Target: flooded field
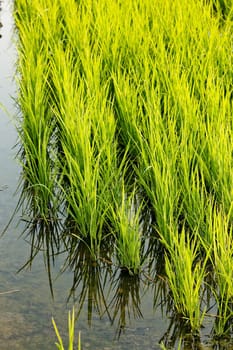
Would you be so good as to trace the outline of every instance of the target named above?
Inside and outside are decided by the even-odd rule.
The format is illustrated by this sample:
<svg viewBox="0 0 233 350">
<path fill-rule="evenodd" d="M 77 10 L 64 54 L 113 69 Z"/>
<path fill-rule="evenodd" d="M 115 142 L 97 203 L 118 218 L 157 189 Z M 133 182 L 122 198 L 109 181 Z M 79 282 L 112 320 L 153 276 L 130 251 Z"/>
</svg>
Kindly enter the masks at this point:
<svg viewBox="0 0 233 350">
<path fill-rule="evenodd" d="M 56 338 L 51 319 L 55 319 L 62 336 L 67 343 L 67 316 L 74 304 L 76 316 L 76 334 L 81 331 L 82 349 L 110 350 L 143 349 L 228 350 L 233 348 L 232 269 L 233 230 L 232 221 L 233 199 L 232 184 L 233 147 L 232 96 L 232 12 L 227 2 L 208 3 L 203 1 L 185 3 L 157 0 L 156 6 L 150 2 L 129 1 L 127 6 L 118 1 L 103 0 L 102 7 L 98 1 L 42 0 L 28 4 L 26 0 L 5 1 L 1 2 L 0 24 L 0 232 L 5 232 L 0 241 L 0 349 L 55 349 Z"/>
<path fill-rule="evenodd" d="M 21 168 L 16 158 L 17 150 L 16 146 L 17 134 L 14 124 L 14 118 L 18 111 L 15 105 L 16 87 L 15 81 L 16 57 L 15 42 L 17 37 L 13 34 L 12 1 L 3 1 L 1 5 L 0 20 L 2 24 L 0 31 L 1 36 L 0 43 L 0 103 L 5 107 L 0 109 L 0 162 L 1 166 L 0 179 L 0 227 L 2 232 L 7 228 L 5 235 L 0 239 L 0 306 L 1 310 L 0 325 L 0 350 L 17 349 L 42 349 L 51 350 L 56 348 L 55 343 L 56 339 L 51 320 L 53 315 L 65 340 L 67 335 L 67 315 L 73 304 L 73 298 L 68 304 L 67 301 L 73 281 L 73 272 L 67 272 L 61 276 L 53 283 L 54 293 L 54 300 L 52 299 L 49 284 L 48 276 L 45 269 L 43 255 L 42 253 L 35 259 L 32 269 L 23 270 L 17 273 L 20 268 L 28 261 L 31 249 L 29 244 L 20 236 L 25 228 L 23 222 L 20 221 L 20 210 L 14 217 L 13 221 L 7 226 L 17 206 L 19 194 L 16 192 L 18 187 Z M 120 330 L 119 326 L 120 310 L 114 311 L 116 307 L 113 300 L 111 304 L 111 316 L 108 315 L 103 306 L 103 295 L 95 302 L 91 316 L 88 311 L 88 295 L 84 296 L 83 309 L 77 322 L 76 328 L 82 332 L 82 343 L 84 349 L 126 349 L 130 345 L 137 349 L 145 345 L 149 348 L 158 349 L 158 341 L 160 336 L 166 329 L 166 322 L 161 325 L 161 317 L 160 312 L 152 312 L 152 299 L 144 296 L 143 288 L 137 283 L 137 300 L 130 300 L 124 307 L 128 308 L 131 320 L 125 320 L 125 329 Z M 63 259 L 52 269 L 53 279 L 57 278 Z M 120 283 L 115 277 L 112 293 L 108 298 L 108 303 L 116 292 Z M 102 307 L 100 316 L 98 303 Z M 85 288 L 90 288 L 89 284 L 85 283 Z M 137 311 L 134 316 L 134 307 Z"/>
</svg>

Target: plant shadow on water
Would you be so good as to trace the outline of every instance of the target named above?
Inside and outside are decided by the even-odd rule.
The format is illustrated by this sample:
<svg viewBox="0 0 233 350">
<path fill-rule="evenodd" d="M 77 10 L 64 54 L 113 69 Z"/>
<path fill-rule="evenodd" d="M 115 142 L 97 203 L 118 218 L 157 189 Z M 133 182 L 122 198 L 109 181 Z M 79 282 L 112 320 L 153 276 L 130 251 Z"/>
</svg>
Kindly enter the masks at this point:
<svg viewBox="0 0 233 350">
<path fill-rule="evenodd" d="M 78 306 L 77 314 L 78 316 L 87 302 L 87 319 L 89 326 L 91 326 L 93 314 L 96 312 L 101 319 L 106 316 L 112 326 L 117 322 L 116 338 L 120 338 L 121 333 L 127 328 L 130 319 L 135 318 L 142 317 L 140 306 L 141 292 L 139 276 L 130 276 L 128 272 L 117 268 L 106 259 L 102 257 L 100 262 L 93 260 L 87 247 L 83 242 L 79 242 L 79 252 L 75 264 L 72 264 L 72 269 L 74 276 L 69 298 L 73 297 Z M 76 296 L 76 290 L 79 290 L 78 296 Z"/>
<path fill-rule="evenodd" d="M 115 329 L 115 340 L 120 340 L 122 334 L 127 334 L 131 321 L 144 318 L 144 313 L 142 299 L 147 297 L 147 293 L 153 296 L 153 310 L 159 310 L 163 318 L 169 320 L 167 330 L 157 341 L 168 349 L 173 349 L 177 347 L 178 341 L 182 340 L 182 349 L 205 349 L 200 332 L 192 333 L 188 319 L 177 313 L 176 308 L 168 282 L 165 269 L 165 248 L 156 235 L 155 231 L 150 227 L 146 235 L 147 239 L 144 244 L 145 263 L 142 267 L 139 274 L 130 274 L 130 271 L 122 267 L 118 263 L 116 256 L 115 237 L 110 237 L 102 243 L 99 257 L 94 256 L 87 241 L 81 239 L 75 234 L 75 230 L 69 219 L 50 222 L 41 220 L 37 217 L 33 220 L 26 220 L 26 228 L 23 234 L 29 238 L 30 248 L 30 255 L 28 260 L 22 268 L 32 264 L 34 259 L 39 252 L 43 252 L 52 295 L 53 295 L 53 286 L 52 267 L 58 255 L 65 255 L 64 262 L 60 274 L 72 271 L 73 279 L 67 299 L 75 304 L 76 320 L 85 312 L 88 326 L 92 327 L 93 318 L 98 318 L 107 322 Z M 210 318 L 214 316 L 208 312 L 215 308 L 217 310 L 211 297 L 211 288 L 216 288 L 212 275 L 214 272 L 210 269 L 210 273 L 206 275 L 203 292 L 206 296 L 202 306 L 208 308 L 206 315 L 210 314 Z M 218 339 L 214 335 L 211 340 L 208 335 L 204 340 L 208 349 L 225 350 L 230 348 L 230 338 Z M 218 322 L 218 317 L 212 323 L 212 335 Z M 148 212 L 145 215 L 145 220 L 152 220 Z M 231 317 L 226 324 L 231 328 Z M 72 249 L 66 249 L 72 240 Z"/>
<path fill-rule="evenodd" d="M 70 250 L 68 256 L 67 253 L 60 274 L 67 272 L 72 270 L 73 280 L 67 300 L 68 301 L 72 300 L 77 305 L 76 312 L 77 318 L 86 306 L 87 322 L 91 328 L 93 315 L 98 315 L 100 319 L 106 317 L 113 326 L 117 322 L 116 337 L 118 340 L 121 334 L 127 327 L 130 319 L 139 318 L 143 317 L 140 307 L 141 294 L 143 285 L 143 289 L 147 288 L 147 283 L 143 282 L 138 275 L 130 275 L 128 270 L 118 266 L 112 261 L 111 254 L 113 251 L 113 242 L 110 240 L 102 246 L 101 255 L 97 260 L 93 255 L 87 242 L 76 237 L 76 241 L 75 248 Z M 55 235 L 57 239 L 58 225 L 36 220 L 29 220 L 25 231 L 26 237 L 30 237 L 30 257 L 21 270 L 27 266 L 32 264 L 34 259 L 39 252 L 43 252 L 52 295 L 53 296 L 52 267 L 58 255 L 64 253 L 67 242 L 64 238 L 61 243 L 57 240 L 49 239 Z M 67 232 L 72 231 L 69 224 L 68 228 L 62 232 L 61 237 L 67 237 Z M 52 248 L 52 242 L 56 243 Z M 60 252 L 61 248 L 62 246 L 64 251 Z"/>
</svg>

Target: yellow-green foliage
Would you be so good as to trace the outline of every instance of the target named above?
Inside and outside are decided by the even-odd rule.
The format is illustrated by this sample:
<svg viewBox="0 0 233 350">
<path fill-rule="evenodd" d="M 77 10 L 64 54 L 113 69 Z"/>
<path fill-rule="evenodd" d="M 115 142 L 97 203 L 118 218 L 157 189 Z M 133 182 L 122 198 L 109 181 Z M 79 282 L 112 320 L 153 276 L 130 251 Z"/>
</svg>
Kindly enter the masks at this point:
<svg viewBox="0 0 233 350">
<path fill-rule="evenodd" d="M 68 331 L 69 341 L 68 345 L 67 350 L 74 350 L 74 346 L 75 330 L 75 315 L 74 308 L 73 306 L 72 313 L 69 310 L 68 317 Z M 58 349 L 61 350 L 65 350 L 65 348 L 63 344 L 63 340 L 61 336 L 54 318 L 52 318 L 52 322 L 57 338 L 58 342 L 56 343 L 55 343 Z M 80 332 L 78 336 L 78 341 L 77 350 L 81 350 L 81 339 Z"/>
<path fill-rule="evenodd" d="M 116 232 L 116 243 L 117 255 L 120 266 L 128 269 L 131 274 L 138 274 L 141 263 L 141 259 L 140 255 L 141 251 L 141 246 L 142 228 L 140 227 L 140 223 L 142 206 L 138 204 L 135 192 L 134 190 L 127 199 L 127 194 L 125 191 L 124 185 L 122 185 L 122 191 L 120 194 L 120 200 L 116 201 L 115 205 L 112 208 L 112 213 L 111 218 L 114 224 L 113 223 L 114 232 Z"/>
<path fill-rule="evenodd" d="M 198 331 L 202 323 L 203 319 L 205 313 L 201 311 L 201 298 L 203 283 L 205 275 L 206 259 L 203 263 L 198 257 L 200 246 L 196 240 L 192 241 L 186 237 L 184 228 L 181 233 L 174 232 L 173 239 L 173 243 L 169 250 L 170 255 L 165 258 L 166 262 L 165 266 L 170 288 L 174 299 L 175 306 L 179 314 L 188 319 L 189 320 L 192 331 Z"/>
<path fill-rule="evenodd" d="M 140 202 L 137 210 L 132 210 L 132 197 L 147 204 L 152 212 L 150 225 L 168 251 L 166 262 L 168 279 L 178 311 L 190 319 L 192 328 L 196 330 L 200 326 L 203 314 L 199 311 L 201 283 L 205 275 L 204 267 L 196 259 L 203 255 L 203 260 L 207 256 L 217 274 L 216 279 L 221 297 L 226 295 L 221 290 L 222 284 L 229 295 L 230 287 L 222 282 L 231 279 L 232 260 L 225 248 L 223 241 L 231 246 L 233 187 L 233 129 L 232 106 L 233 29 L 231 1 L 191 0 L 143 0 L 54 0 L 15 0 L 15 17 L 18 36 L 18 73 L 20 117 L 19 122 L 23 187 L 22 201 L 29 201 L 27 208 L 30 215 L 49 222 L 57 219 L 57 209 L 66 223 L 71 227 L 69 236 L 61 235 L 74 252 L 78 236 L 87 243 L 95 256 L 100 256 L 101 244 L 113 232 L 119 264 L 139 272 L 141 244 L 147 233 L 140 231 L 141 207 Z M 131 189 L 135 186 L 140 192 L 132 196 Z M 218 220 L 218 209 L 227 220 Z M 190 285 L 194 291 L 189 296 L 185 291 Z M 228 269 L 222 270 L 221 262 L 223 258 Z M 174 275 L 174 265 L 179 273 Z"/>
<path fill-rule="evenodd" d="M 233 237 L 232 226 L 229 222 L 229 217 L 222 212 L 215 209 L 213 217 L 212 229 L 213 239 L 213 264 L 215 268 L 216 276 L 216 282 L 217 288 L 213 291 L 216 301 L 218 308 L 218 317 L 215 324 L 215 332 L 217 336 L 221 336 L 228 332 L 231 328 L 232 331 L 232 322 L 233 312 L 232 308 L 233 292 L 233 258 L 232 254 L 233 248 Z"/>
</svg>

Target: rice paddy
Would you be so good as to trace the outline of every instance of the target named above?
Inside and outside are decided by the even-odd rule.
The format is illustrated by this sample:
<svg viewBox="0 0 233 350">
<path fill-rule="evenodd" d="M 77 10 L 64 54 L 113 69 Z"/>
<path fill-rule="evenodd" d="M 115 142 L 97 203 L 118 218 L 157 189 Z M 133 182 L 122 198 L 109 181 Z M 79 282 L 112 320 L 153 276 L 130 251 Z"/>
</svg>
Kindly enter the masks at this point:
<svg viewBox="0 0 233 350">
<path fill-rule="evenodd" d="M 17 72 L 19 113 L 17 121 L 20 148 L 19 157 L 22 167 L 19 207 L 23 207 L 23 217 L 27 222 L 26 233 L 33 244 L 29 263 L 42 248 L 45 252 L 46 265 L 50 267 L 50 259 L 65 248 L 67 255 L 66 266 L 75 265 L 85 253 L 93 266 L 105 262 L 107 268 L 113 265 L 123 273 L 127 272 L 132 279 L 146 276 L 152 284 L 162 283 L 166 289 L 167 311 L 185 327 L 186 333 L 198 339 L 202 325 L 214 307 L 212 339 L 233 338 L 232 322 L 233 264 L 232 256 L 233 164 L 232 70 L 233 64 L 233 7 L 230 1 L 130 0 L 126 2 L 118 0 L 41 0 L 35 1 L 15 0 L 14 7 L 18 55 Z M 83 245 L 88 252 L 83 253 Z"/>
</svg>

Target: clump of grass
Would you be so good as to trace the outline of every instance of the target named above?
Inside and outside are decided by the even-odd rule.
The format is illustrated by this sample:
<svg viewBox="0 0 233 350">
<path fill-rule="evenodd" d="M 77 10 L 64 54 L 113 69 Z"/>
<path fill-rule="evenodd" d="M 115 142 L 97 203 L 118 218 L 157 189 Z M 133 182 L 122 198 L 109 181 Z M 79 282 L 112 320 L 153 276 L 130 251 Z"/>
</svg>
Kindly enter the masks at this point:
<svg viewBox="0 0 233 350">
<path fill-rule="evenodd" d="M 69 343 L 67 349 L 68 350 L 74 350 L 75 323 L 75 315 L 74 308 L 73 306 L 72 313 L 69 310 L 68 317 L 68 335 Z M 63 341 L 54 318 L 52 318 L 52 323 L 57 337 L 58 343 L 57 341 L 56 345 L 59 350 L 65 350 L 65 348 L 63 344 Z M 77 350 L 81 350 L 81 335 L 79 331 L 78 339 Z"/>
<path fill-rule="evenodd" d="M 166 345 L 162 342 L 160 345 L 161 350 L 169 350 L 170 348 L 171 347 L 166 347 Z M 182 348 L 182 339 L 181 338 L 178 344 L 177 349 L 177 350 L 181 350 Z"/>
<path fill-rule="evenodd" d="M 122 178 L 122 192 L 120 195 L 120 200 L 116 199 L 116 204 L 112 207 L 113 233 L 116 237 L 116 249 L 118 262 L 122 269 L 126 269 L 131 274 L 138 274 L 140 270 L 142 263 L 141 253 L 142 243 L 142 229 L 140 224 L 141 218 L 142 204 L 139 203 L 139 200 L 136 195 L 136 190 L 133 190 L 131 194 L 127 194 Z"/>
<path fill-rule="evenodd" d="M 233 294 L 233 269 L 232 271 L 233 261 L 232 253 L 233 245 L 232 225 L 229 220 L 230 215 L 226 216 L 222 210 L 214 210 L 212 231 L 213 233 L 213 263 L 216 275 L 216 288 L 213 292 L 218 308 L 218 313 L 214 327 L 214 333 L 216 337 L 226 336 L 232 331 L 233 309 L 232 310 Z"/>
<path fill-rule="evenodd" d="M 53 132 L 54 124 L 48 104 L 48 94 L 46 84 L 48 73 L 47 69 L 42 62 L 46 59 L 46 54 L 42 54 L 37 57 L 33 57 L 34 52 L 28 52 L 28 63 L 30 60 L 30 68 L 26 60 L 21 66 L 21 71 L 28 84 L 26 85 L 21 84 L 19 101 L 23 118 L 20 123 L 18 130 L 20 139 L 21 147 L 22 181 L 23 191 L 29 199 L 29 204 L 27 208 L 32 217 L 37 217 L 46 220 L 51 220 L 57 216 L 53 209 L 56 204 L 55 195 L 55 189 L 56 167 L 53 161 L 51 139 Z"/>
<path fill-rule="evenodd" d="M 169 249 L 169 254 L 165 258 L 165 266 L 168 279 L 168 283 L 172 293 L 174 301 L 174 306 L 179 314 L 186 319 L 190 325 L 191 329 L 194 333 L 199 331 L 205 315 L 205 311 L 201 311 L 201 295 L 205 274 L 205 269 L 206 259 L 204 262 L 199 259 L 199 244 L 197 239 L 192 240 L 185 233 L 184 227 L 180 234 L 175 233 L 173 236 L 173 244 Z"/>
</svg>

